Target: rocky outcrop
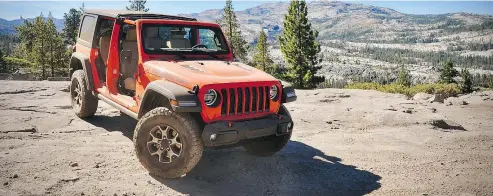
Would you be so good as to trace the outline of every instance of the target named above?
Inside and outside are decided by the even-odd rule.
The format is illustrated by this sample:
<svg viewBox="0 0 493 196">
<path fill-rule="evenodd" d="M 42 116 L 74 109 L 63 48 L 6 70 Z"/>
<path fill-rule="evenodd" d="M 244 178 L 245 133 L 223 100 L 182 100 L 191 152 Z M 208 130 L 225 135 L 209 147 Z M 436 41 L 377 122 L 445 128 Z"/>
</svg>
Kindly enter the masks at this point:
<svg viewBox="0 0 493 196">
<path fill-rule="evenodd" d="M 425 93 L 417 93 L 417 94 L 413 96 L 413 100 L 420 102 L 427 102 L 432 101 L 432 98 L 435 97 L 431 94 Z"/>
<path fill-rule="evenodd" d="M 429 102 L 427 103 L 438 102 L 443 103 L 445 98 L 445 96 L 441 94 L 435 94 L 421 93 L 417 93 L 417 94 L 413 96 L 413 100 L 417 101 L 418 102 Z"/>
</svg>

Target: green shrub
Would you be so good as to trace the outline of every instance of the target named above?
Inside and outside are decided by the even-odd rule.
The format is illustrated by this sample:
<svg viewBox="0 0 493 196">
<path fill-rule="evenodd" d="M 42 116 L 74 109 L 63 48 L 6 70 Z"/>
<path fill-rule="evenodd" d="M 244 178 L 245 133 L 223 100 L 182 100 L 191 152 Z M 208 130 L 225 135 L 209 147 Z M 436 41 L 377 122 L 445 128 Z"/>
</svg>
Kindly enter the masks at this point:
<svg viewBox="0 0 493 196">
<path fill-rule="evenodd" d="M 0 73 L 4 73 L 9 71 L 6 63 L 5 62 L 4 57 L 5 59 L 3 52 L 1 48 L 0 49 Z"/>
<path fill-rule="evenodd" d="M 411 77 L 408 70 L 403 66 L 401 66 L 401 68 L 398 74 L 397 83 L 398 84 L 406 86 L 411 86 Z"/>
<path fill-rule="evenodd" d="M 432 94 L 441 94 L 446 97 L 451 97 L 456 96 L 461 92 L 457 84 L 452 83 L 450 84 L 445 84 L 438 83 L 434 84 L 423 84 L 410 87 L 410 92 L 408 96 L 413 96 L 418 93 L 421 92 Z"/>
<path fill-rule="evenodd" d="M 454 67 L 454 66 L 452 62 L 448 62 L 444 64 L 442 70 L 441 69 L 440 79 L 440 83 L 448 84 L 449 83 L 455 83 L 454 77 L 457 76 L 458 72 L 457 71 Z"/>
<path fill-rule="evenodd" d="M 11 66 L 12 67 L 17 68 L 21 67 L 26 68 L 34 66 L 34 63 L 31 62 L 23 59 L 11 57 L 5 57 L 5 60 L 6 64 Z"/>
<path fill-rule="evenodd" d="M 462 92 L 465 93 L 469 93 L 473 91 L 472 86 L 472 81 L 471 77 L 472 77 L 470 73 L 467 69 L 463 68 L 460 74 L 461 78 L 460 82 L 459 83 L 459 87 L 460 87 Z"/>
<path fill-rule="evenodd" d="M 456 96 L 461 92 L 457 84 L 442 84 L 438 83 L 432 84 L 421 84 L 413 86 L 407 86 L 395 83 L 391 84 L 383 85 L 376 83 L 353 83 L 345 86 L 346 89 L 354 89 L 371 90 L 375 90 L 383 92 L 403 94 L 409 97 L 411 97 L 420 92 L 432 94 L 441 94 L 446 97 Z"/>
</svg>

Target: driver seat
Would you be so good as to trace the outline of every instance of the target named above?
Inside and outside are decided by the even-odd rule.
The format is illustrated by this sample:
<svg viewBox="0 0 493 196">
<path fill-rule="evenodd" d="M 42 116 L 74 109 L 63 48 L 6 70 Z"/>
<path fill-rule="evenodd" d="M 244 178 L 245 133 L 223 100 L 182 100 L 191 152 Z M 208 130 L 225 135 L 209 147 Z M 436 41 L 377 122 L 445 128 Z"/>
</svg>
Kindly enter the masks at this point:
<svg viewBox="0 0 493 196">
<path fill-rule="evenodd" d="M 147 27 L 146 30 L 146 35 L 144 39 L 145 47 L 147 49 L 157 49 L 161 48 L 166 47 L 165 40 L 161 39 L 158 35 L 159 34 L 159 30 L 158 27 Z"/>
<path fill-rule="evenodd" d="M 186 31 L 171 31 L 172 35 L 171 34 L 171 39 L 166 43 L 168 48 L 191 48 L 191 44 L 189 40 L 183 37 L 186 33 Z"/>
</svg>

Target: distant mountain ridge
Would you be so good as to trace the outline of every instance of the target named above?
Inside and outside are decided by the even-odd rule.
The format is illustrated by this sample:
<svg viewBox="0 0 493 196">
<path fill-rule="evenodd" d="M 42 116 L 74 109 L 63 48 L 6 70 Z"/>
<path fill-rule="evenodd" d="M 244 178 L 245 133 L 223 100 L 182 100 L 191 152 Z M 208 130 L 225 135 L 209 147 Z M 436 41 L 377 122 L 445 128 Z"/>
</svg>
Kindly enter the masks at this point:
<svg viewBox="0 0 493 196">
<path fill-rule="evenodd" d="M 493 16 L 465 13 L 456 13 L 433 15 L 421 15 L 405 14 L 389 8 L 358 4 L 332 1 L 312 1 L 307 3 L 309 10 L 309 18 L 311 23 L 320 33 L 319 39 L 342 39 L 363 37 L 367 39 L 381 40 L 383 38 L 389 38 L 385 35 L 391 32 L 411 32 L 435 29 L 451 28 L 454 25 L 461 25 L 465 26 L 480 25 L 485 22 L 489 21 L 493 23 Z M 260 30 L 264 28 L 268 29 L 272 38 L 279 34 L 282 28 L 284 16 L 287 13 L 289 2 L 277 2 L 275 3 L 269 3 L 250 8 L 243 11 L 237 11 L 237 17 L 247 40 L 251 41 Z M 200 20 L 215 22 L 222 16 L 222 9 L 213 9 L 198 13 L 186 14 L 182 14 L 183 16 L 194 17 Z M 280 27 L 279 30 L 275 30 L 269 29 L 270 27 Z"/>
<path fill-rule="evenodd" d="M 359 36 L 365 36 L 366 41 L 377 40 L 383 37 L 391 31 L 398 32 L 406 32 L 421 31 L 435 27 L 452 27 L 455 25 L 461 25 L 465 26 L 478 25 L 488 21 L 493 22 L 493 16 L 465 13 L 456 13 L 433 15 L 419 15 L 405 14 L 389 8 L 358 4 L 333 1 L 312 1 L 307 3 L 309 10 L 309 20 L 320 33 L 319 39 L 339 39 L 356 38 Z M 253 40 L 261 29 L 267 29 L 272 39 L 282 31 L 283 19 L 288 10 L 289 2 L 276 2 L 264 4 L 236 12 L 244 34 L 249 42 Z M 202 21 L 216 22 L 222 15 L 222 9 L 211 9 L 199 13 L 183 14 L 178 15 L 197 18 Z M 23 23 L 23 19 L 7 20 L 0 18 L 0 34 L 5 33 L 15 33 L 15 27 Z M 64 19 L 53 18 L 57 29 L 61 30 L 63 27 Z M 33 17 L 26 20 L 33 21 Z"/>
<path fill-rule="evenodd" d="M 23 24 L 24 19 L 20 19 L 8 20 L 0 18 L 0 34 L 15 34 L 16 32 L 15 27 L 19 26 L 19 25 Z M 63 28 L 65 19 L 52 18 L 56 27 L 58 31 L 61 31 Z M 35 18 L 26 18 L 26 20 L 31 21 L 35 20 L 33 19 Z M 45 17 L 43 18 L 46 20 L 49 18 Z"/>
</svg>

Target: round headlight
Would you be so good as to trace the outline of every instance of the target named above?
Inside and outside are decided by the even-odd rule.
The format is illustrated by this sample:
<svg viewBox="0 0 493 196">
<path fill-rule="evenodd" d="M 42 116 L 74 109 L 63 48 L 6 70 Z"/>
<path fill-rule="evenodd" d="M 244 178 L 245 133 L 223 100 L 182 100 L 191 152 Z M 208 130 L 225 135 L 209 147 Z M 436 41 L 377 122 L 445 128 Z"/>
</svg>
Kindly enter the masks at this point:
<svg viewBox="0 0 493 196">
<path fill-rule="evenodd" d="M 277 98 L 278 90 L 277 86 L 276 85 L 272 85 L 270 89 L 270 99 L 275 100 Z"/>
<path fill-rule="evenodd" d="M 207 106 L 212 106 L 216 102 L 218 95 L 217 97 L 217 92 L 213 89 L 209 89 L 204 96 L 204 101 Z"/>
</svg>

